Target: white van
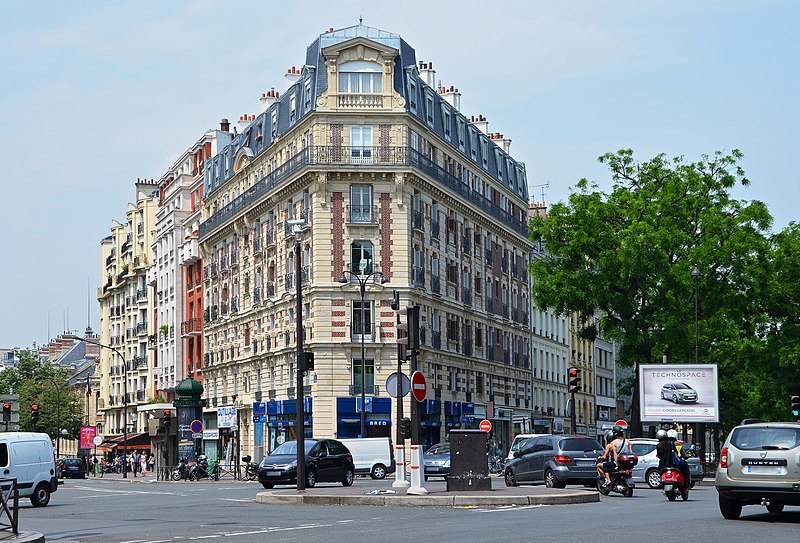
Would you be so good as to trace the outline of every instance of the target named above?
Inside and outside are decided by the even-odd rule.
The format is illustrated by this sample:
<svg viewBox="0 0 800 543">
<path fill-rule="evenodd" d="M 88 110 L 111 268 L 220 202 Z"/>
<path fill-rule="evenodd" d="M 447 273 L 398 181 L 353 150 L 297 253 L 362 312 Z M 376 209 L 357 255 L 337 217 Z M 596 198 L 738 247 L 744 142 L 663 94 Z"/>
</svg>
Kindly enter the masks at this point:
<svg viewBox="0 0 800 543">
<path fill-rule="evenodd" d="M 369 474 L 372 479 L 384 479 L 386 475 L 395 471 L 395 463 L 393 447 L 389 437 L 379 438 L 343 439 L 338 440 L 345 445 L 352 454 L 355 467 L 355 473 L 364 475 Z"/>
<path fill-rule="evenodd" d="M 515 437 L 509 450 L 507 458 L 508 462 L 514 458 L 513 454 L 518 451 L 523 442 L 531 438 L 536 437 L 544 436 L 550 434 L 519 434 L 515 436 Z"/>
<path fill-rule="evenodd" d="M 21 432 L 0 433 L 0 478 L 16 478 L 20 497 L 29 497 L 34 507 L 42 507 L 49 504 L 51 493 L 57 491 L 58 481 L 56 474 L 52 443 L 50 437 L 44 433 Z M 3 490 L 9 489 L 10 485 L 2 484 Z"/>
</svg>

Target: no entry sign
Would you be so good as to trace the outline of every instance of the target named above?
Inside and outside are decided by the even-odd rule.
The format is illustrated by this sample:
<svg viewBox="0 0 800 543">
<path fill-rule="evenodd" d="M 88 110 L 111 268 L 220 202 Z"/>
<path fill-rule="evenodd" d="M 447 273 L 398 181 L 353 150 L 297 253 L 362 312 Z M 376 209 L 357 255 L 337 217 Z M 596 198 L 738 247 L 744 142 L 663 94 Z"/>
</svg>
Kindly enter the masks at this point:
<svg viewBox="0 0 800 543">
<path fill-rule="evenodd" d="M 424 376 L 421 372 L 417 371 L 412 374 L 411 381 L 412 394 L 417 401 L 420 402 L 424 401 L 426 397 L 427 391 L 426 381 Z"/>
<path fill-rule="evenodd" d="M 479 427 L 480 430 L 487 432 L 487 433 L 491 431 L 492 427 L 492 423 L 488 420 L 485 419 L 480 422 Z"/>
</svg>

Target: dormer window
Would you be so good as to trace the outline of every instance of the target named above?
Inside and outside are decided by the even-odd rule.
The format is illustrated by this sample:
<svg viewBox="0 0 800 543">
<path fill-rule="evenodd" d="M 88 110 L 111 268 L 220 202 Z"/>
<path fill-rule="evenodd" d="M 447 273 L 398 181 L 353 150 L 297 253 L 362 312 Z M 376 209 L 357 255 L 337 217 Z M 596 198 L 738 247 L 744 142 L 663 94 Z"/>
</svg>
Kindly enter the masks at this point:
<svg viewBox="0 0 800 543">
<path fill-rule="evenodd" d="M 343 62 L 339 67 L 339 93 L 362 94 L 376 94 L 382 92 L 382 72 L 381 67 L 378 63 L 363 61 Z"/>
</svg>

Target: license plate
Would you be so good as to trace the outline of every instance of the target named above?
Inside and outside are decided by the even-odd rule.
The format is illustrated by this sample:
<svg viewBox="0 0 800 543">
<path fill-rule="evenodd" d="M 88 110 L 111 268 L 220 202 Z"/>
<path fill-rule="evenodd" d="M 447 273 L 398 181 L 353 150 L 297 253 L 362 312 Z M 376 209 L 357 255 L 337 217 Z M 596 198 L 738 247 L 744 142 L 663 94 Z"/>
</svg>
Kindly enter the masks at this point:
<svg viewBox="0 0 800 543">
<path fill-rule="evenodd" d="M 282 472 L 280 471 L 267 471 L 266 474 L 267 477 L 278 477 L 282 475 Z"/>
<path fill-rule="evenodd" d="M 436 472 L 440 470 L 440 468 L 438 467 L 426 467 L 427 471 Z"/>
<path fill-rule="evenodd" d="M 580 466 L 584 466 L 595 465 L 596 462 L 593 460 L 578 460 L 577 459 L 576 464 Z"/>
<path fill-rule="evenodd" d="M 778 466 L 757 466 L 749 465 L 743 467 L 743 473 L 746 474 L 774 475 L 786 475 L 788 472 L 786 467 Z"/>
</svg>

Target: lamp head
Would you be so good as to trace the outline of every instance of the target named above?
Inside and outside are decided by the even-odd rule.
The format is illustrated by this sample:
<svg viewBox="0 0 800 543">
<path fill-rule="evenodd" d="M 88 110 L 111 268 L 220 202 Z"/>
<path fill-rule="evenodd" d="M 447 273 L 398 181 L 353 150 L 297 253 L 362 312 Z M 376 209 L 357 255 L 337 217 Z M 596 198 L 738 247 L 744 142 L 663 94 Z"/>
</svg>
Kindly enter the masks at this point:
<svg viewBox="0 0 800 543">
<path fill-rule="evenodd" d="M 697 278 L 695 277 L 699 277 L 701 275 L 700 271 L 697 268 L 693 268 L 691 272 L 691 276 Z"/>
<path fill-rule="evenodd" d="M 344 272 L 343 271 L 338 281 L 338 283 L 343 284 L 347 284 L 348 282 L 348 280 Z"/>
</svg>

